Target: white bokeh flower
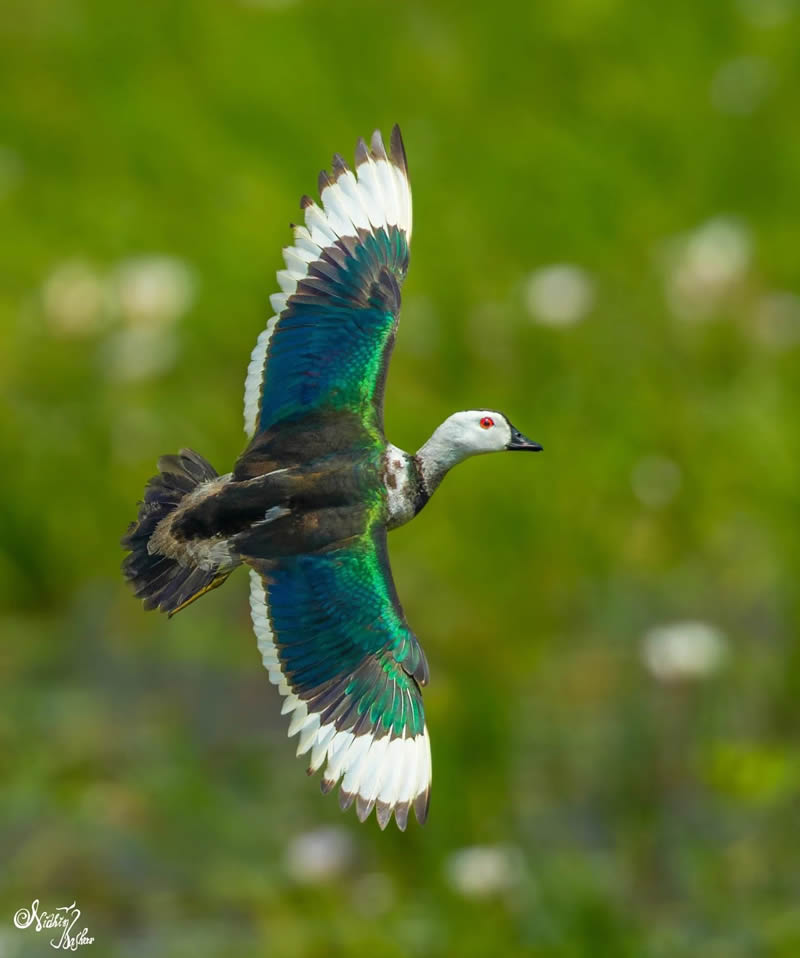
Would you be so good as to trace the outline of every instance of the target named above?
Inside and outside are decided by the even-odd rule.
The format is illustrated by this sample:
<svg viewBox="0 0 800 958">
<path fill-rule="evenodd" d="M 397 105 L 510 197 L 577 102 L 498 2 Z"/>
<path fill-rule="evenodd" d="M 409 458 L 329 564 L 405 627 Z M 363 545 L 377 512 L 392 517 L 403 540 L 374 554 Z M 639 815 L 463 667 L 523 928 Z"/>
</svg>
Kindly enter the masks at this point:
<svg viewBox="0 0 800 958">
<path fill-rule="evenodd" d="M 666 244 L 662 260 L 665 271 L 665 291 L 670 308 L 679 318 L 702 319 L 708 317 L 727 295 L 746 275 L 751 262 L 752 246 L 750 232 L 742 222 L 734 218 L 721 216 L 706 222 L 690 233 L 674 238 Z"/>
<path fill-rule="evenodd" d="M 296 836 L 289 841 L 286 856 L 286 867 L 291 878 L 300 883 L 311 884 L 328 881 L 339 876 L 349 868 L 355 856 L 355 849 L 350 832 L 342 827 L 330 826 L 315 829 Z"/>
<path fill-rule="evenodd" d="M 62 335 L 72 336 L 89 334 L 97 330 L 103 323 L 105 316 L 105 293 L 102 278 L 88 262 L 76 259 L 64 262 L 55 268 L 44 281 L 42 289 L 42 301 L 46 318 L 51 328 Z"/>
<path fill-rule="evenodd" d="M 723 633 L 716 627 L 700 621 L 682 621 L 654 627 L 647 631 L 643 637 L 641 653 L 646 668 L 656 679 L 665 683 L 706 678 L 715 673 L 721 666 L 727 653 L 727 641 Z"/>
<path fill-rule="evenodd" d="M 588 273 L 579 266 L 571 264 L 554 264 L 536 270 L 527 277 L 524 287 L 524 299 L 527 311 L 533 320 L 547 325 L 558 326 L 572 325 L 583 319 L 593 306 L 595 297 L 594 284 Z"/>
<path fill-rule="evenodd" d="M 134 326 L 117 330 L 107 337 L 100 350 L 100 361 L 107 378 L 120 382 L 133 382 L 157 376 L 173 366 L 178 356 L 178 342 L 173 330 L 157 326 Z"/>
<path fill-rule="evenodd" d="M 155 325 L 172 323 L 190 308 L 194 297 L 196 283 L 193 272 L 186 263 L 177 258 L 160 255 L 150 255 L 123 260 L 112 273 L 109 279 L 109 290 L 112 300 L 123 319 L 130 324 Z"/>
<path fill-rule="evenodd" d="M 446 876 L 451 886 L 463 896 L 471 898 L 481 898 L 507 891 L 520 883 L 524 877 L 524 859 L 520 849 L 514 846 L 498 844 L 469 846 L 453 852 L 448 858 L 445 864 Z"/>
</svg>

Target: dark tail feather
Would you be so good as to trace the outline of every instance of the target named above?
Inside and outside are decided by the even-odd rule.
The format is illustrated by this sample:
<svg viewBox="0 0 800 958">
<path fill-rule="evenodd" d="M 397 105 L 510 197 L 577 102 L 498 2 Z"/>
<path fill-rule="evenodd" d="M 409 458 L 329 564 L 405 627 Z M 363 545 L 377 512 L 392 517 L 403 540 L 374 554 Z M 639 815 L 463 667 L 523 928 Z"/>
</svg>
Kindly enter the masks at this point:
<svg viewBox="0 0 800 958">
<path fill-rule="evenodd" d="M 182 564 L 168 556 L 148 550 L 148 545 L 157 525 L 177 507 L 185 496 L 203 483 L 218 476 L 217 472 L 201 455 L 183 448 L 178 455 L 162 456 L 158 462 L 159 474 L 150 479 L 145 490 L 144 501 L 139 504 L 138 518 L 130 526 L 120 544 L 130 552 L 122 564 L 123 573 L 132 586 L 136 596 L 142 599 L 146 610 L 158 609 L 171 615 L 185 607 L 206 592 L 222 584 L 230 573 L 230 568 L 222 574 L 217 570 Z"/>
</svg>

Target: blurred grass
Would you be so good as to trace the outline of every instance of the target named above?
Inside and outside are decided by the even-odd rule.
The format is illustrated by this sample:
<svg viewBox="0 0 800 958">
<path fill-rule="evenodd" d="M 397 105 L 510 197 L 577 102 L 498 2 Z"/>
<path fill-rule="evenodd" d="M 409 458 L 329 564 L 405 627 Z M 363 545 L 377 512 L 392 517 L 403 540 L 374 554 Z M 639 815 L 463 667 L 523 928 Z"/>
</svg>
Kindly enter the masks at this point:
<svg viewBox="0 0 800 958">
<path fill-rule="evenodd" d="M 0 747 L 1 955 L 40 955 L 43 936 L 14 930 L 10 916 L 37 897 L 48 909 L 77 900 L 99 955 L 531 954 L 538 956 L 795 956 L 800 952 L 798 801 L 798 464 L 800 460 L 798 342 L 770 346 L 757 336 L 756 308 L 770 290 L 800 291 L 796 250 L 800 144 L 796 115 L 800 11 L 791 1 L 675 3 L 668 8 L 613 0 L 382 5 L 350 2 L 7 0 L 0 28 L 0 386 L 5 413 L 0 419 L 0 597 L 2 608 Z M 477 458 L 454 472 L 427 511 L 391 538 L 393 570 L 410 621 L 424 642 L 434 678 L 425 695 L 436 769 L 430 823 L 402 834 L 359 825 L 301 773 L 250 634 L 244 576 L 170 622 L 144 614 L 120 582 L 118 541 L 158 455 L 188 444 L 224 470 L 242 448 L 240 395 L 248 354 L 264 322 L 289 224 L 334 149 L 349 155 L 358 135 L 402 124 L 414 186 L 415 234 L 401 330 L 388 384 L 387 432 L 396 444 L 415 449 L 451 410 L 479 405 L 501 408 L 547 451 L 539 458 Z M 140 379 L 116 375 L 110 357 L 123 322 L 108 306 L 83 330 L 56 321 L 47 306 L 47 277 L 76 261 L 103 278 L 133 258 L 156 254 L 186 262 L 196 280 L 195 300 L 176 328 L 176 360 Z M 700 322 L 674 317 L 664 296 L 663 244 L 717 216 L 737 216 L 753 242 L 753 261 L 739 285 Z M 692 618 L 711 623 L 727 636 L 727 658 L 712 677 L 662 684 L 641 663 L 640 638 L 653 625 Z M 531 322 L 525 307 L 526 276 L 549 262 L 577 263 L 594 278 L 596 305 L 582 322 L 559 328 Z M 519 848 L 525 866 L 510 888 L 470 901 L 447 880 L 452 852 L 483 843 Z M 355 847 L 342 876 L 308 886 L 289 872 L 286 842 L 323 824 L 342 828 Z M 721 66 L 744 56 L 769 65 L 771 84 L 750 113 L 715 110 L 711 91 Z M 661 508 L 644 506 L 631 485 L 637 462 L 657 454 L 680 467 L 680 490 Z"/>
</svg>

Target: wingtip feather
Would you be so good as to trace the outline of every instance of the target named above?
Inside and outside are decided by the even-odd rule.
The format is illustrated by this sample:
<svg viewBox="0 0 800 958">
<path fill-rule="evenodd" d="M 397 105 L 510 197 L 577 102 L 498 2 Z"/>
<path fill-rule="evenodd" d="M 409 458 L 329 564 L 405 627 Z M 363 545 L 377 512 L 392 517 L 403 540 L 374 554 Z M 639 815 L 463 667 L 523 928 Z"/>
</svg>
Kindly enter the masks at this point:
<svg viewBox="0 0 800 958">
<path fill-rule="evenodd" d="M 415 815 L 419 824 L 424 825 L 427 819 L 430 805 L 430 787 L 419 793 L 413 800 L 413 804 Z"/>
<path fill-rule="evenodd" d="M 355 159 L 355 166 L 358 167 L 369 161 L 369 151 L 366 142 L 363 137 L 359 137 L 356 144 L 354 160 Z"/>
<path fill-rule="evenodd" d="M 399 170 L 408 178 L 408 169 L 407 158 L 403 140 L 400 128 L 398 124 L 394 124 L 391 131 L 390 140 L 390 159 Z"/>
<path fill-rule="evenodd" d="M 370 144 L 371 153 L 374 160 L 383 159 L 384 161 L 388 159 L 383 141 L 381 132 L 379 129 L 375 129 L 372 134 Z"/>
</svg>

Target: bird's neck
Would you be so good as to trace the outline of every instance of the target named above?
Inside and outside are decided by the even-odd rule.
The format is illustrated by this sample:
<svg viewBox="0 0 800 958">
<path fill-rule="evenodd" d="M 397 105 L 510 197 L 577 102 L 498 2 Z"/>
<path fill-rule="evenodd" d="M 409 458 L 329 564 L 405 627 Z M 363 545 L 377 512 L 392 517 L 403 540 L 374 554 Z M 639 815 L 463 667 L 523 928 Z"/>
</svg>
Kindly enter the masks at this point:
<svg viewBox="0 0 800 958">
<path fill-rule="evenodd" d="M 431 496 L 437 488 L 448 471 L 469 456 L 470 452 L 462 447 L 453 444 L 450 438 L 442 435 L 441 431 L 437 429 L 426 443 L 420 448 L 415 457 L 420 471 L 427 494 Z"/>
<path fill-rule="evenodd" d="M 407 522 L 421 511 L 450 469 L 473 453 L 457 443 L 440 427 L 413 457 L 389 443 L 386 448 L 384 479 L 387 492 L 388 516 L 388 528 L 394 528 Z"/>
</svg>

